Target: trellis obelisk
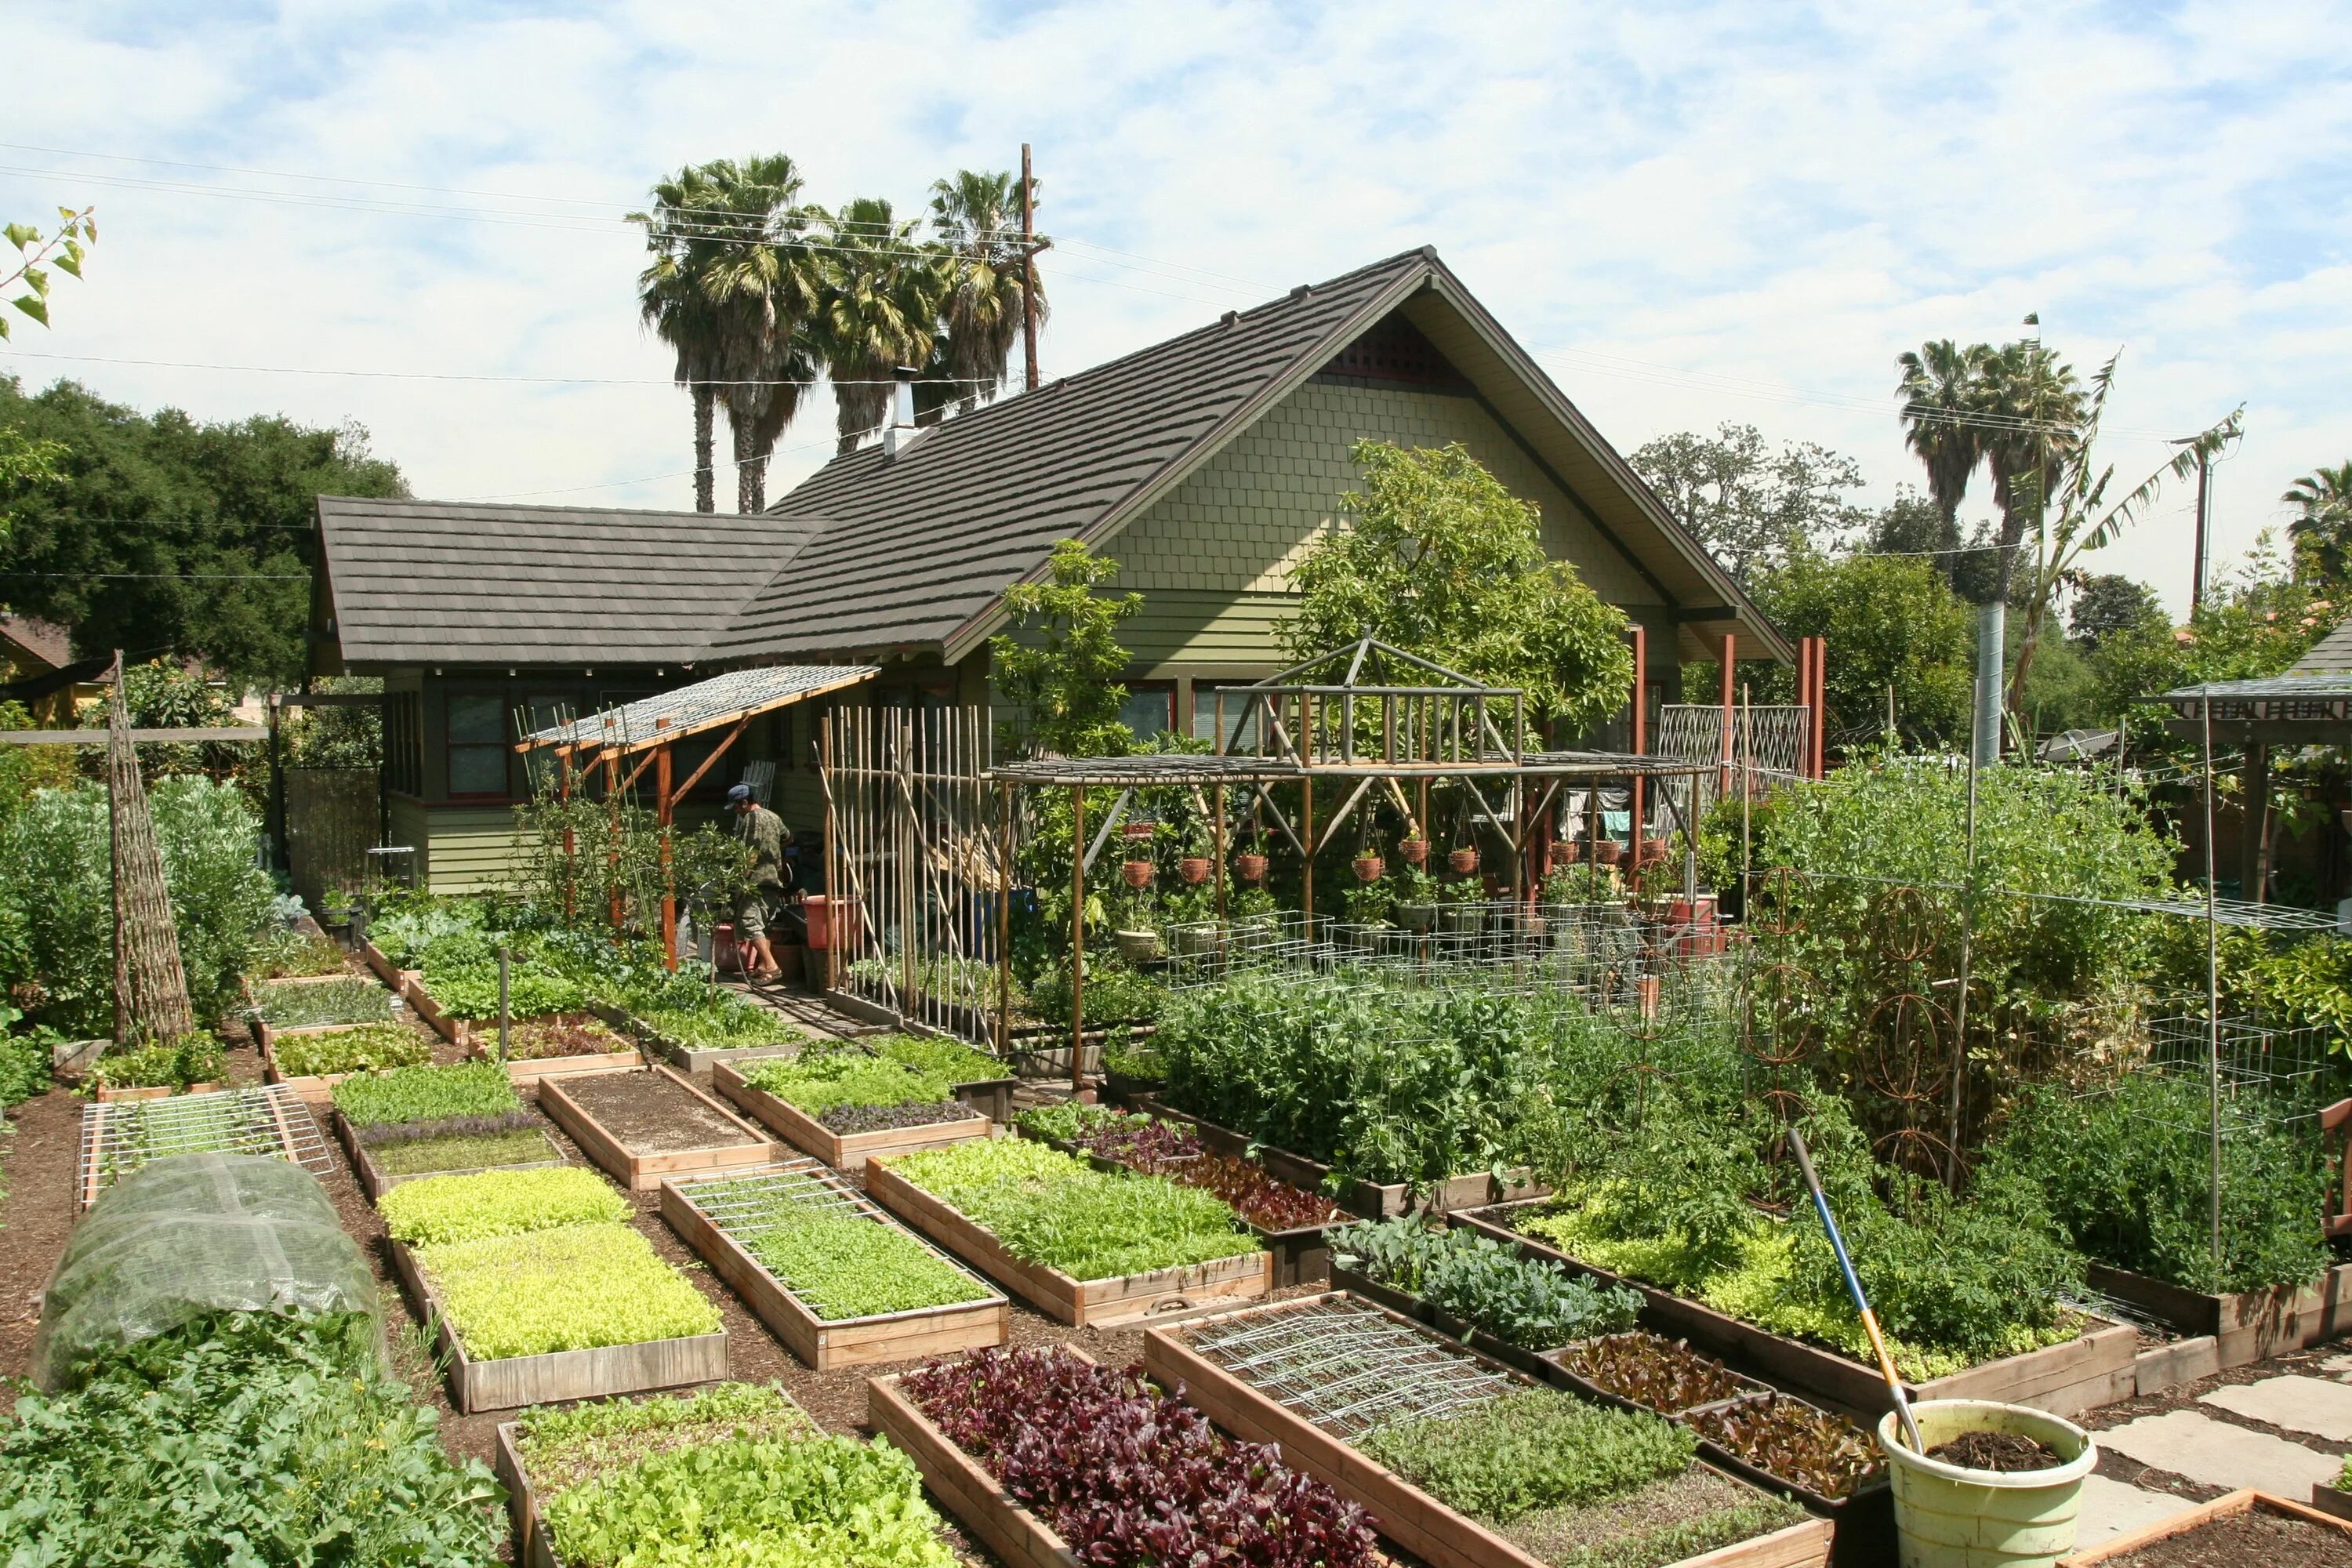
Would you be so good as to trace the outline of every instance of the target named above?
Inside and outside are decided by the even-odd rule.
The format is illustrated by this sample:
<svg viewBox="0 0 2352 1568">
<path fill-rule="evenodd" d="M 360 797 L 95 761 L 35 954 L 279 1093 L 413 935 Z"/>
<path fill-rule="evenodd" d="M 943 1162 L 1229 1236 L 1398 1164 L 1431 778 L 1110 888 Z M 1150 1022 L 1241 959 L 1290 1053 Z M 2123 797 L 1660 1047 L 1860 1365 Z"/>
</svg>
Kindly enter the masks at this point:
<svg viewBox="0 0 2352 1568">
<path fill-rule="evenodd" d="M 115 1038 L 120 1043 L 173 1039 L 195 1030 L 162 859 L 130 726 L 124 692 L 124 661 L 117 649 L 110 687 L 108 758 L 114 932 Z"/>
</svg>

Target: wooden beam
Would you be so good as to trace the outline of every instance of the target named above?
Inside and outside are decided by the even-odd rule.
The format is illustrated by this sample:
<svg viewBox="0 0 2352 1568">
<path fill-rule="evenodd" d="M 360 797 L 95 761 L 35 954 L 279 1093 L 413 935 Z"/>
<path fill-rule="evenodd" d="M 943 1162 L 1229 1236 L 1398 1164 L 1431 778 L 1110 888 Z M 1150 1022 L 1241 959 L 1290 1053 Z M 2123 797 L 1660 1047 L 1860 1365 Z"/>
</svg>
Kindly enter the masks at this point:
<svg viewBox="0 0 2352 1568">
<path fill-rule="evenodd" d="M 269 732 L 266 726 L 237 726 L 138 729 L 128 731 L 129 740 L 140 743 L 257 742 L 268 741 Z M 107 730 L 34 730 L 0 731 L 0 744 L 21 745 L 104 745 L 109 738 Z"/>
<path fill-rule="evenodd" d="M 672 809 L 684 799 L 727 750 L 746 731 L 753 715 L 746 712 L 738 722 L 735 729 L 727 735 L 674 793 L 667 796 Z"/>
</svg>

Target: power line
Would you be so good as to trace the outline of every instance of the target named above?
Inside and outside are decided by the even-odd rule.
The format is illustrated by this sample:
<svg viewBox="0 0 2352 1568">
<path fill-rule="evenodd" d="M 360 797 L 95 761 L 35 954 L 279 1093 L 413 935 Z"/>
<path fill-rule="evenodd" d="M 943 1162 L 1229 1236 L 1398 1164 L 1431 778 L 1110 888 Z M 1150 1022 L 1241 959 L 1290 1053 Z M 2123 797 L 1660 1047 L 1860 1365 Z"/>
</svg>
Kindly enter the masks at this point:
<svg viewBox="0 0 2352 1568">
<path fill-rule="evenodd" d="M 18 358 L 217 372 L 384 379 L 562 385 L 677 386 L 895 386 L 897 381 L 874 379 L 839 380 L 828 377 L 796 379 L 701 379 L 683 382 L 675 377 L 576 377 L 265 365 L 161 360 L 11 350 L 4 351 Z M 928 385 L 1003 385 L 1003 379 L 923 376 L 918 378 Z"/>
<path fill-rule="evenodd" d="M 308 573 L 285 574 L 166 574 L 64 572 L 3 572 L 0 578 L 11 578 L 162 581 L 256 581 L 309 582 L 313 574 Z"/>
</svg>

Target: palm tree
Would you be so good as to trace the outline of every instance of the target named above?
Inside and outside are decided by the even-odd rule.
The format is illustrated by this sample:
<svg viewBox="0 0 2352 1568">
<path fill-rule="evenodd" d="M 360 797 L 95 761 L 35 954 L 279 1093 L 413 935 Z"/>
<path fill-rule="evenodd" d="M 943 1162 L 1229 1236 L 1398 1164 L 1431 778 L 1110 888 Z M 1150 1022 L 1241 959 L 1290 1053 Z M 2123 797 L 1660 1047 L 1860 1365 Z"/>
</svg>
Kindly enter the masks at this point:
<svg viewBox="0 0 2352 1568">
<path fill-rule="evenodd" d="M 705 290 L 720 319 L 719 352 L 738 478 L 739 512 L 764 510 L 766 466 L 777 440 L 796 412 L 806 384 L 814 379 L 816 364 L 805 334 L 820 296 L 819 267 L 805 237 L 814 210 L 796 205 L 803 182 L 790 157 L 775 154 L 704 165 L 717 196 L 716 212 L 704 216 L 721 252 L 706 271 Z"/>
<path fill-rule="evenodd" d="M 1941 516 L 1938 566 L 1948 583 L 1957 570 L 1959 535 L 1957 513 L 1969 484 L 1985 454 L 1981 427 L 1972 418 L 1980 396 L 1978 382 L 1984 363 L 1993 352 L 1984 343 L 1964 348 L 1947 339 L 1927 342 L 1918 352 L 1904 352 L 1896 360 L 1901 374 L 1895 393 L 1903 401 L 1899 417 L 1906 427 L 1906 442 L 1927 470 L 1929 495 Z"/>
<path fill-rule="evenodd" d="M 701 237 L 701 212 L 716 203 L 702 171 L 690 167 L 652 187 L 653 210 L 629 216 L 646 226 L 653 260 L 639 276 L 638 288 L 642 319 L 676 353 L 675 380 L 690 393 L 693 407 L 697 510 L 714 511 L 714 430 L 719 353 L 719 319 L 706 295 L 704 273 L 720 248 Z"/>
<path fill-rule="evenodd" d="M 920 241 L 916 220 L 898 221 L 887 200 L 858 197 L 822 220 L 827 232 L 820 297 L 813 325 L 814 342 L 831 373 L 837 404 L 837 455 L 846 455 L 884 421 L 888 407 L 891 378 L 899 366 L 923 367 L 930 362 L 940 335 L 939 318 L 947 287 L 940 250 Z"/>
<path fill-rule="evenodd" d="M 946 298 L 942 312 L 943 341 L 934 358 L 940 374 L 951 384 L 943 400 L 964 409 L 992 399 L 1005 380 L 1012 345 L 1021 330 L 1025 268 L 1020 236 L 1021 193 L 1016 174 L 963 170 L 932 186 L 931 226 L 944 254 Z M 1042 288 L 1034 301 L 1041 321 L 1047 313 Z"/>
<path fill-rule="evenodd" d="M 2337 582 L 2352 574 L 2352 459 L 2334 468 L 2321 467 L 2295 481 L 2279 499 L 2298 508 L 2298 514 L 2288 525 L 2300 574 L 2325 582 Z"/>
</svg>

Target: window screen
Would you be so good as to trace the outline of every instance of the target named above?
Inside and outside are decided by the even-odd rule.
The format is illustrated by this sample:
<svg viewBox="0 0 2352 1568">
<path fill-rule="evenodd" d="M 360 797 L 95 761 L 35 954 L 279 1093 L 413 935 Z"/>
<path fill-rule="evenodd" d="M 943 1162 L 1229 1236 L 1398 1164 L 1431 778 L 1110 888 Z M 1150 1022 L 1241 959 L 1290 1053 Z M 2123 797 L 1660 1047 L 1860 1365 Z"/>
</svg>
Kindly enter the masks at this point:
<svg viewBox="0 0 2352 1568">
<path fill-rule="evenodd" d="M 446 731 L 448 785 L 450 795 L 505 795 L 508 792 L 508 756 L 504 705 L 500 696 L 493 692 L 451 692 L 446 698 Z"/>
<path fill-rule="evenodd" d="M 1120 721 L 1140 740 L 1150 740 L 1163 731 L 1172 729 L 1174 721 L 1174 690 L 1172 687 L 1130 687 L 1120 712 Z"/>
<path fill-rule="evenodd" d="M 1194 738 L 1213 742 L 1218 740 L 1218 694 L 1223 689 L 1223 751 L 1230 754 L 1251 754 L 1256 747 L 1256 721 L 1246 687 L 1219 688 L 1204 684 L 1194 685 L 1192 732 Z"/>
</svg>

